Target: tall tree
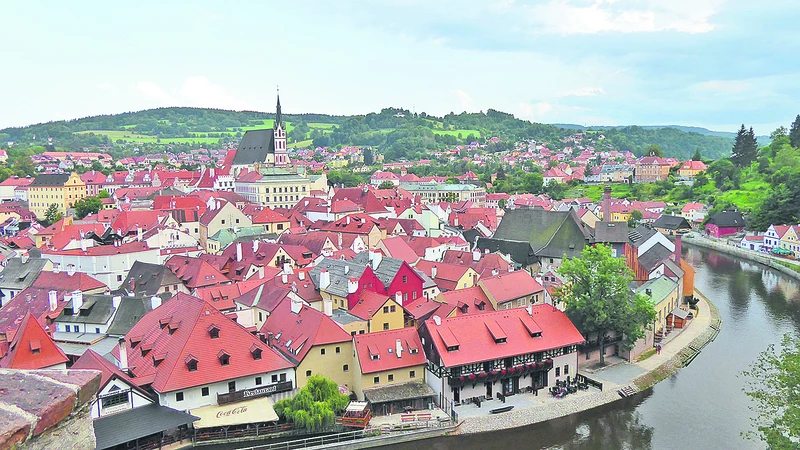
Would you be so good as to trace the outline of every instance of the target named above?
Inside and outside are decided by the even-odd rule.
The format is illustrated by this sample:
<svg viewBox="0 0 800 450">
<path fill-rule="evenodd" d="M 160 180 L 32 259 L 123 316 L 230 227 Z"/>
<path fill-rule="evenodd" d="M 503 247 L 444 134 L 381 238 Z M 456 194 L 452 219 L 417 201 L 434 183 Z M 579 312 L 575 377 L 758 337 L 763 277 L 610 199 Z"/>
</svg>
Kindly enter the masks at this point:
<svg viewBox="0 0 800 450">
<path fill-rule="evenodd" d="M 371 166 L 374 162 L 374 158 L 373 151 L 371 147 L 366 147 L 363 151 L 364 164 L 368 166 Z"/>
<path fill-rule="evenodd" d="M 792 123 L 789 135 L 791 145 L 796 148 L 800 148 L 800 115 L 797 115 L 796 120 Z"/>
<path fill-rule="evenodd" d="M 745 392 L 756 405 L 752 408 L 757 414 L 752 420 L 755 431 L 751 430 L 743 433 L 746 437 L 763 441 L 769 449 L 797 449 L 800 437 L 800 369 L 800 341 L 786 334 L 778 352 L 772 344 L 761 354 L 749 369 L 742 373 L 746 378 Z"/>
<path fill-rule="evenodd" d="M 600 363 L 604 363 L 605 348 L 607 344 L 607 334 L 612 332 L 622 339 L 622 346 L 629 350 L 638 339 L 644 336 L 645 328 L 653 324 L 656 314 L 653 306 L 646 296 L 634 293 L 629 286 L 633 277 L 631 270 L 627 267 L 624 258 L 614 258 L 609 247 L 601 244 L 595 247 L 585 247 L 580 257 L 564 261 L 558 271 L 566 280 L 563 286 L 556 289 L 555 298 L 565 304 L 565 311 L 581 333 L 590 338 L 595 334 L 600 346 Z"/>
<path fill-rule="evenodd" d="M 45 223 L 49 226 L 58 221 L 64 216 L 59 212 L 57 204 L 53 203 L 48 208 L 45 213 Z"/>
<path fill-rule="evenodd" d="M 700 148 L 698 147 L 695 152 L 692 158 L 693 161 L 701 161 L 702 159 Z"/>
<path fill-rule="evenodd" d="M 738 167 L 745 167 L 750 165 L 758 157 L 758 146 L 752 127 L 748 131 L 745 127 L 743 123 L 737 134 L 732 151 L 731 162 Z"/>
<path fill-rule="evenodd" d="M 75 218 L 80 220 L 90 214 L 96 214 L 102 207 L 102 200 L 98 197 L 86 197 L 79 200 L 74 204 Z"/>
<path fill-rule="evenodd" d="M 660 146 L 659 146 L 655 144 L 652 144 L 647 147 L 646 152 L 647 156 L 653 156 L 662 157 L 664 156 L 663 151 Z"/>
</svg>

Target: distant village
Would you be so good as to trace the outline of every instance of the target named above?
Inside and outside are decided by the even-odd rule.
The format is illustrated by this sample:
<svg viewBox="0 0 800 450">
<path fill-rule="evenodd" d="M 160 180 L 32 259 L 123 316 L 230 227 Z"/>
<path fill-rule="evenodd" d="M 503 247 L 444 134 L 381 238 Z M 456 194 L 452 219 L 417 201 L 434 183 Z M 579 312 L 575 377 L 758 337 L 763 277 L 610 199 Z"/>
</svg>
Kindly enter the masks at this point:
<svg viewBox="0 0 800 450">
<path fill-rule="evenodd" d="M 565 282 L 558 270 L 564 258 L 578 258 L 585 247 L 603 244 L 635 274 L 631 290 L 648 296 L 658 316 L 643 338 L 628 350 L 616 345 L 622 337 L 612 335 L 604 353 L 631 361 L 665 341 L 689 320 L 684 300 L 694 292 L 694 270 L 681 257 L 682 237 L 695 229 L 715 238 L 741 235 L 741 246 L 751 249 L 798 248 L 800 226 L 775 226 L 762 236 L 744 236 L 744 218 L 734 210 L 709 216 L 706 204 L 686 203 L 672 216 L 664 202 L 612 198 L 610 187 L 598 202 L 587 198 L 550 199 L 547 195 L 496 193 L 472 171 L 454 178 L 415 176 L 407 168 L 431 164 L 431 160 L 377 163 L 381 170 L 365 165 L 360 148 L 288 150 L 279 107 L 272 129 L 247 131 L 236 148 L 136 157 L 115 161 L 108 154 L 49 152 L 30 156 L 39 175 L 30 178 L 10 177 L 0 185 L 0 369 L 70 368 L 99 370 L 103 378 L 91 410 L 100 449 L 140 442 L 166 444 L 170 435 L 212 441 L 234 432 L 247 436 L 281 429 L 273 403 L 294 396 L 317 374 L 331 380 L 353 400 L 343 423 L 363 428 L 395 416 L 401 422 L 452 418 L 475 403 L 537 393 L 576 380 L 580 370 L 600 360 L 599 336 L 579 332 L 553 294 Z M 689 182 L 707 168 L 702 162 L 595 149 L 577 132 L 563 151 L 550 151 L 544 143 L 520 142 L 512 151 L 474 154 L 462 146 L 431 156 L 483 164 L 496 160 L 509 167 L 529 163 L 542 167 L 544 183 L 576 181 L 605 184 L 665 181 L 675 167 L 680 180 Z M 354 187 L 329 186 L 326 170 L 345 167 L 371 175 L 369 183 Z M 77 219 L 75 202 L 104 193 L 100 210 Z M 125 170 L 74 172 L 75 167 L 95 164 Z M 41 224 L 53 204 L 60 217 L 51 224 Z M 200 164 L 200 170 L 176 170 L 183 163 Z M 641 212 L 641 221 L 629 228 L 633 212 Z M 119 428 L 134 417 L 142 426 Z"/>
</svg>

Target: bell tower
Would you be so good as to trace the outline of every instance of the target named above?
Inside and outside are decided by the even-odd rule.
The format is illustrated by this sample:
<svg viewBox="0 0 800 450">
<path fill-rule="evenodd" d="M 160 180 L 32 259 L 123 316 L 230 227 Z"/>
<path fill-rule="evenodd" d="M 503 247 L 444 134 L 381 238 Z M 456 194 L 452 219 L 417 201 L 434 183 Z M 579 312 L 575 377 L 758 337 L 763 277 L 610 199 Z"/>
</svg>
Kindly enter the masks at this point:
<svg viewBox="0 0 800 450">
<path fill-rule="evenodd" d="M 276 118 L 273 126 L 273 130 L 275 166 L 280 167 L 286 166 L 289 162 L 286 138 L 286 133 L 285 126 L 282 121 L 282 114 L 279 94 L 279 90 L 278 88 L 276 110 Z"/>
</svg>

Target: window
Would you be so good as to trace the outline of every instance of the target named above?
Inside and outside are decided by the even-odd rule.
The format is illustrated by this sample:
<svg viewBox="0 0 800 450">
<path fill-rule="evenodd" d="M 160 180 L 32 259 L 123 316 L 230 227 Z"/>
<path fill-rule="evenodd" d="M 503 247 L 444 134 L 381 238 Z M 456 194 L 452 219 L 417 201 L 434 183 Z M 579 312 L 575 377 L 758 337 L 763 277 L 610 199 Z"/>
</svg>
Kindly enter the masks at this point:
<svg viewBox="0 0 800 450">
<path fill-rule="evenodd" d="M 568 365 L 564 365 L 563 371 L 564 375 L 568 375 L 569 373 L 569 367 Z"/>
<path fill-rule="evenodd" d="M 261 360 L 262 356 L 262 349 L 256 347 L 251 350 L 251 354 L 254 360 Z"/>
<path fill-rule="evenodd" d="M 226 224 L 225 223 L 225 219 L 222 219 L 221 222 L 222 225 Z"/>
<path fill-rule="evenodd" d="M 123 279 L 122 275 L 117 275 L 117 281 L 119 282 L 123 281 Z"/>
<path fill-rule="evenodd" d="M 236 218 L 238 219 L 235 219 L 236 224 L 239 224 L 240 223 L 240 219 Z"/>
<path fill-rule="evenodd" d="M 415 378 L 415 372 L 416 371 L 413 370 L 409 371 L 409 378 Z"/>
<path fill-rule="evenodd" d="M 349 366 L 350 365 L 347 364 L 343 365 L 343 369 L 342 367 L 343 372 L 348 372 L 349 370 Z"/>
<path fill-rule="evenodd" d="M 236 384 L 235 381 L 232 381 L 228 383 L 228 388 L 229 392 L 235 392 L 236 388 Z"/>
<path fill-rule="evenodd" d="M 408 301 L 408 294 L 406 291 L 402 296 L 404 303 L 407 301 Z"/>
<path fill-rule="evenodd" d="M 209 331 L 209 332 L 211 339 L 215 339 L 219 338 L 219 329 L 214 326 L 212 326 L 212 327 Z"/>
<path fill-rule="evenodd" d="M 176 395 L 176 402 L 180 402 L 184 400 L 184 393 L 182 392 L 177 392 Z"/>
<path fill-rule="evenodd" d="M 391 305 L 390 308 L 390 312 L 392 312 L 392 313 L 396 311 L 396 307 L 395 305 Z"/>
<path fill-rule="evenodd" d="M 281 383 L 286 381 L 286 375 L 285 373 L 281 373 L 279 378 L 280 378 Z"/>
<path fill-rule="evenodd" d="M 207 387 L 203 387 L 201 390 L 201 395 L 205 397 L 205 396 L 209 396 L 209 388 Z"/>
<path fill-rule="evenodd" d="M 277 383 L 278 381 L 278 376 L 276 375 L 272 375 L 271 378 L 271 382 L 273 383 Z"/>
<path fill-rule="evenodd" d="M 391 382 L 392 382 L 394 378 L 393 379 L 393 374 L 389 374 L 388 377 L 388 381 Z"/>
<path fill-rule="evenodd" d="M 128 402 L 128 391 L 122 392 L 112 394 L 102 398 L 102 406 L 104 409 L 118 405 L 127 404 Z"/>
<path fill-rule="evenodd" d="M 412 291 L 412 299 L 416 299 L 417 297 L 417 291 Z"/>
<path fill-rule="evenodd" d="M 323 355 L 327 354 L 326 353 L 326 349 L 325 348 L 321 348 L 320 350 L 320 354 Z"/>
<path fill-rule="evenodd" d="M 195 360 L 191 360 L 187 362 L 187 367 L 189 372 L 192 372 L 197 371 L 197 361 Z"/>
<path fill-rule="evenodd" d="M 335 349 L 335 353 L 338 354 L 340 353 L 340 347 L 337 346 Z"/>
<path fill-rule="evenodd" d="M 255 380 L 255 385 L 257 385 L 257 386 L 262 384 L 262 377 L 256 377 Z"/>
<path fill-rule="evenodd" d="M 70 332 L 71 330 L 71 329 L 70 325 L 65 325 L 65 330 L 66 332 Z"/>
<path fill-rule="evenodd" d="M 383 330 L 389 330 L 389 323 L 383 323 Z"/>
<path fill-rule="evenodd" d="M 388 306 L 384 306 L 383 309 L 383 313 L 385 314 L 389 312 L 389 308 Z"/>
<path fill-rule="evenodd" d="M 307 370 L 306 373 L 306 377 L 310 377 L 312 373 L 311 370 Z"/>
<path fill-rule="evenodd" d="M 99 333 L 98 334 L 100 333 L 100 329 L 99 327 L 95 327 L 95 333 Z"/>
<path fill-rule="evenodd" d="M 219 356 L 219 358 L 220 364 L 223 366 L 228 366 L 230 362 L 230 356 L 226 354 L 223 354 Z"/>
<path fill-rule="evenodd" d="M 556 367 L 555 370 L 555 376 L 558 377 L 560 376 L 560 367 Z"/>
<path fill-rule="evenodd" d="M 373 380 L 374 385 L 375 384 L 379 384 L 380 380 L 380 377 L 379 376 L 375 376 Z"/>
<path fill-rule="evenodd" d="M 403 274 L 402 281 L 404 284 L 408 282 L 408 278 L 405 274 L 404 276 Z"/>
</svg>

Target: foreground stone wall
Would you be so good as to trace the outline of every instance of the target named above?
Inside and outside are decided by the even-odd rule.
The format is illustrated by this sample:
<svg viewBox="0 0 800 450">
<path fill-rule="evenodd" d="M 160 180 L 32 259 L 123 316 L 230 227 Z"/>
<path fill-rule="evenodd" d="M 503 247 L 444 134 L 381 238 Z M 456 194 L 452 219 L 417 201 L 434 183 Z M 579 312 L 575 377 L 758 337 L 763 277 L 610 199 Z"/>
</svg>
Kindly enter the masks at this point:
<svg viewBox="0 0 800 450">
<path fill-rule="evenodd" d="M 95 449 L 95 438 L 90 411 L 92 402 L 100 385 L 100 372 L 81 370 L 42 370 L 32 371 L 0 369 L 0 448 L 31 449 Z"/>
</svg>

